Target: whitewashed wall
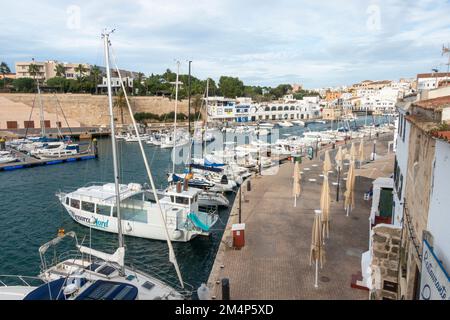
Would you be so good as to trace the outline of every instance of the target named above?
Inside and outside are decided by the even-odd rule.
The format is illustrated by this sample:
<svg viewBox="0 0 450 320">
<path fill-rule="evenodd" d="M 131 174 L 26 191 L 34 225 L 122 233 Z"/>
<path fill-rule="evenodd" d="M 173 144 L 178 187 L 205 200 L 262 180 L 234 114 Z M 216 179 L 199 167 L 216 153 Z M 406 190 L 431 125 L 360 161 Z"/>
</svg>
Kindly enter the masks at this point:
<svg viewBox="0 0 450 320">
<path fill-rule="evenodd" d="M 432 187 L 427 229 L 431 232 L 434 240 L 434 251 L 440 260 L 441 259 L 446 269 L 450 271 L 450 143 L 441 141 L 436 141 L 435 161 L 433 173 L 433 185 Z"/>
</svg>

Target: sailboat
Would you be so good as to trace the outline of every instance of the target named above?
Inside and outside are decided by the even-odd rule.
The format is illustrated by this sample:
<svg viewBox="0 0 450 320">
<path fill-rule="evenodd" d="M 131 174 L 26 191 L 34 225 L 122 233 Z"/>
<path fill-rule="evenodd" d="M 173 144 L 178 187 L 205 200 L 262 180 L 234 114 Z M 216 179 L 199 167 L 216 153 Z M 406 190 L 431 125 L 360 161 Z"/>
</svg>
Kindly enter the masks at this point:
<svg viewBox="0 0 450 320">
<path fill-rule="evenodd" d="M 117 204 L 117 211 L 119 248 L 112 254 L 105 253 L 79 244 L 75 233 L 71 232 L 61 235 L 40 247 L 39 251 L 42 265 L 39 277 L 47 283 L 35 288 L 15 289 L 14 293 L 21 292 L 23 300 L 178 300 L 186 298 L 184 294 L 176 290 L 171 286 L 135 268 L 127 267 L 124 262 L 125 250 L 121 220 L 121 198 L 113 113 L 110 69 L 109 64 L 109 33 L 105 31 L 102 36 L 104 40 L 107 79 L 108 83 L 108 99 L 111 127 L 112 150 L 113 156 L 115 200 Z M 47 264 L 45 257 L 47 251 L 69 236 L 75 239 L 77 251 L 75 255 L 70 257 L 70 251 L 63 255 L 52 258 L 51 263 Z M 169 249 L 169 260 L 174 264 L 181 287 L 185 287 L 166 228 L 166 237 Z M 155 191 L 153 180 L 145 157 L 144 161 L 154 193 Z M 66 257 L 61 262 L 58 257 Z M 138 140 L 142 150 L 142 141 Z M 165 219 L 160 209 L 161 217 Z M 135 129 L 136 124 L 132 116 Z"/>
</svg>

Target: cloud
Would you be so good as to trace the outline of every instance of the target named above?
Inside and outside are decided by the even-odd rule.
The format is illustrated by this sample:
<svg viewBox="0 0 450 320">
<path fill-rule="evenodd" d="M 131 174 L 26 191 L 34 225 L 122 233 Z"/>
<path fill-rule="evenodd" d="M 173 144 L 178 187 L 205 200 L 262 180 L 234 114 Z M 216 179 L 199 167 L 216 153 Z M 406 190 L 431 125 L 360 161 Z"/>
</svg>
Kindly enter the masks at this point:
<svg viewBox="0 0 450 320">
<path fill-rule="evenodd" d="M 106 27 L 117 29 L 111 39 L 121 68 L 156 73 L 175 66 L 174 60 L 193 60 L 193 73 L 201 78 L 231 75 L 240 77 L 247 83 L 265 85 L 300 82 L 308 87 L 331 86 L 351 83 L 365 79 L 393 79 L 426 71 L 446 61 L 440 56 L 440 47 L 450 39 L 449 2 L 442 0 L 413 2 L 396 0 L 349 1 L 341 0 L 326 2 L 308 1 L 220 0 L 167 0 L 93 1 L 79 0 L 66 4 L 50 0 L 37 2 L 24 0 L 2 3 L 3 16 L 0 31 L 0 58 L 12 65 L 16 61 L 34 58 L 40 60 L 55 59 L 63 61 L 86 62 L 103 65 L 101 30 Z M 181 71 L 188 71 L 185 62 Z"/>
</svg>

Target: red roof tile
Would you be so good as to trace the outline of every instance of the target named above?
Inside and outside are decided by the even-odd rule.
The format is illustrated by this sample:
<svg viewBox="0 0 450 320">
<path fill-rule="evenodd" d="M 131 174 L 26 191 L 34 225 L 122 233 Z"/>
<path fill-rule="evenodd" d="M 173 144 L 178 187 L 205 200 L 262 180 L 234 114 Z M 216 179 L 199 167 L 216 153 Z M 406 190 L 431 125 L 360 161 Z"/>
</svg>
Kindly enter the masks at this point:
<svg viewBox="0 0 450 320">
<path fill-rule="evenodd" d="M 424 109 L 442 109 L 442 108 L 450 106 L 450 96 L 444 96 L 442 97 L 435 98 L 431 99 L 423 100 L 413 103 L 415 104 L 412 105 L 420 107 Z"/>
<path fill-rule="evenodd" d="M 417 79 L 422 78 L 428 78 L 445 77 L 450 76 L 450 73 L 444 72 L 439 72 L 435 73 L 425 73 L 417 74 Z"/>
<path fill-rule="evenodd" d="M 436 134 L 438 138 L 448 140 L 446 141 L 450 141 L 450 131 L 437 131 Z"/>
</svg>

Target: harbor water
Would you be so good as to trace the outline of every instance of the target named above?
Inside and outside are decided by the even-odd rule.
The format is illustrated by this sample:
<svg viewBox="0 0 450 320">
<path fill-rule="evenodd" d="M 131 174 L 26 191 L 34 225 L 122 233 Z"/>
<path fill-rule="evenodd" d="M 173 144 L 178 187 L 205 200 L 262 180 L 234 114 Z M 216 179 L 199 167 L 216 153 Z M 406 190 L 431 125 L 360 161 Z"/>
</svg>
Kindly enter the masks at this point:
<svg viewBox="0 0 450 320">
<path fill-rule="evenodd" d="M 79 242 L 110 253 L 114 252 L 118 244 L 117 235 L 87 228 L 74 222 L 60 204 L 55 195 L 56 192 L 76 189 L 90 182 L 113 182 L 113 176 L 111 148 L 110 138 L 105 138 L 98 141 L 99 158 L 95 160 L 67 163 L 0 173 L 0 274 L 35 276 L 40 272 L 40 261 L 38 249 L 41 245 L 56 237 L 59 228 L 63 228 L 67 231 L 76 231 Z M 215 225 L 210 237 L 198 237 L 187 243 L 173 243 L 175 252 L 184 280 L 195 288 L 207 280 L 228 219 L 230 209 L 221 209 L 219 222 Z M 130 237 L 125 237 L 126 251 L 126 263 L 151 274 L 155 274 L 163 280 L 176 277 L 175 270 L 169 260 L 166 242 Z M 148 182 L 138 144 L 119 141 L 119 150 L 120 168 L 122 183 L 136 182 L 144 184 Z M 157 187 L 165 187 L 167 183 L 167 172 L 171 171 L 171 150 L 145 145 L 147 155 Z M 300 135 L 306 128 L 296 126 L 288 128 L 279 128 L 279 137 L 288 134 Z M 355 121 L 357 125 L 387 122 L 385 117 L 372 117 L 367 119 L 361 118 Z M 307 126 L 311 130 L 322 130 L 330 128 L 331 124 L 312 123 Z M 183 172 L 183 167 L 179 165 L 176 172 Z M 234 200 L 234 194 L 230 194 L 230 200 Z"/>
</svg>

